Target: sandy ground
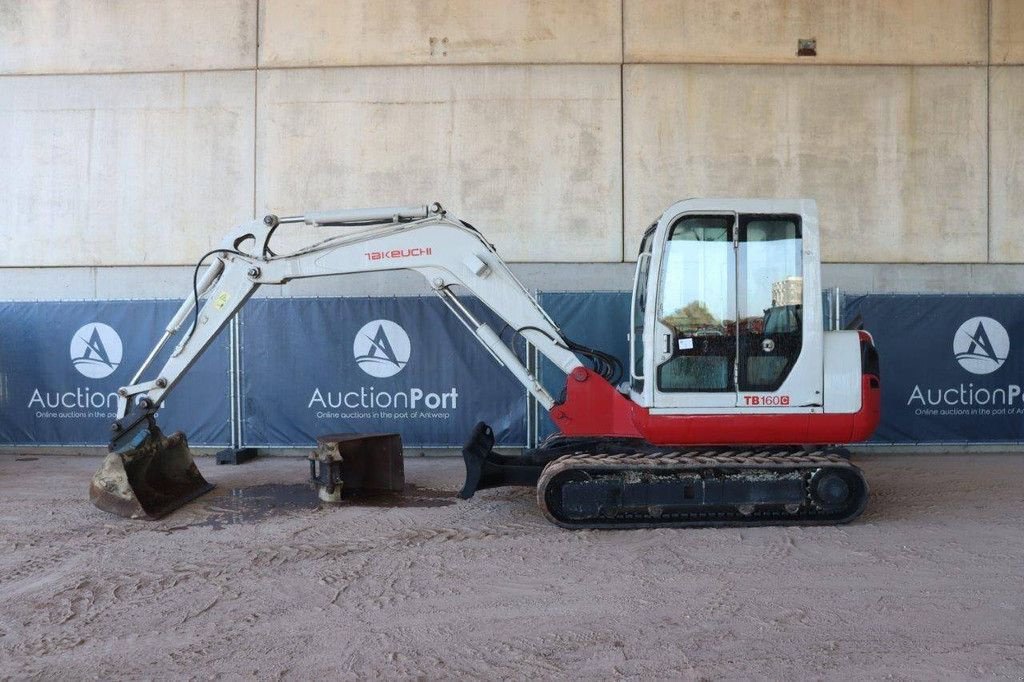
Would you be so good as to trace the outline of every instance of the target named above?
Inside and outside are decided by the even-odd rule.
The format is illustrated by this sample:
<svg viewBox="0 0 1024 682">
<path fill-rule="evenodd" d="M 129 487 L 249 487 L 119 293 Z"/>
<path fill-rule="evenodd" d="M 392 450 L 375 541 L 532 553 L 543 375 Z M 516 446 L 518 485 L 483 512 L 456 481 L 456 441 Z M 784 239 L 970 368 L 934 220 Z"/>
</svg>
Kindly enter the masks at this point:
<svg viewBox="0 0 1024 682">
<path fill-rule="evenodd" d="M 351 506 L 316 510 L 311 493 L 300 487 L 306 472 L 302 459 L 270 458 L 235 467 L 217 467 L 206 457 L 199 465 L 219 489 L 160 522 L 129 521 L 106 515 L 89 505 L 84 491 L 98 458 L 43 456 L 29 462 L 0 454 L 0 677 L 57 679 L 164 678 L 228 679 L 395 678 L 804 678 L 1017 679 L 1024 675 L 1024 457 L 1015 455 L 861 457 L 874 493 L 865 516 L 846 527 L 569 532 L 547 525 L 528 489 L 489 490 L 467 503 L 450 497 L 462 479 L 459 459 L 407 459 L 407 481 L 427 489 L 404 507 Z"/>
</svg>

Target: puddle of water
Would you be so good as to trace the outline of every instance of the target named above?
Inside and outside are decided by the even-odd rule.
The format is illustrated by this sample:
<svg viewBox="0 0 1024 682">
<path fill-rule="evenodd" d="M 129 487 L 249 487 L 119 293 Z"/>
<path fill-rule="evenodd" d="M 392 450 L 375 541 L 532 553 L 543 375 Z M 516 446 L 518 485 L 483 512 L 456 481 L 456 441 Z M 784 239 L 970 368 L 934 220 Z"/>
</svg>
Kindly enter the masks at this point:
<svg viewBox="0 0 1024 682">
<path fill-rule="evenodd" d="M 38 457 L 26 456 L 19 456 L 15 458 L 15 461 L 24 462 L 30 461 L 34 461 L 38 460 Z"/>
<path fill-rule="evenodd" d="M 354 492 L 347 495 L 343 493 L 341 501 L 337 503 L 324 503 L 319 500 L 313 487 L 307 484 L 265 484 L 255 486 L 229 489 L 218 495 L 216 491 L 209 497 L 205 509 L 211 514 L 206 520 L 189 526 L 210 527 L 218 531 L 227 525 L 252 524 L 272 516 L 284 513 L 316 511 L 323 508 L 354 506 L 387 508 L 392 507 L 439 507 L 456 503 L 456 492 L 434 490 L 407 484 L 403 492 L 376 493 Z"/>
<path fill-rule="evenodd" d="M 217 489 L 207 498 L 205 508 L 211 515 L 205 521 L 190 525 L 220 529 L 227 525 L 255 523 L 275 514 L 299 511 L 313 511 L 319 508 L 318 498 L 309 486 L 304 484 L 266 484 L 241 488 Z"/>
<path fill-rule="evenodd" d="M 324 503 L 324 506 L 350 506 L 415 508 L 440 507 L 454 504 L 457 500 L 455 491 L 442 491 L 406 484 L 402 492 L 371 493 L 359 491 L 348 494 L 342 493 L 342 500 L 338 503 Z"/>
</svg>

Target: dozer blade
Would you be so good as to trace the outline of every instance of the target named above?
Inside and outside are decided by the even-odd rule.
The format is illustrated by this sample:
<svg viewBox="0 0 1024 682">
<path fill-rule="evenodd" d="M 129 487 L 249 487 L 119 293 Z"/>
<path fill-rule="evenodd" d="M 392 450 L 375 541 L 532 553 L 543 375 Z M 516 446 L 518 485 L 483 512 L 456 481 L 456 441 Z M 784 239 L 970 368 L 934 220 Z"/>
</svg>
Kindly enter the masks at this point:
<svg viewBox="0 0 1024 682">
<path fill-rule="evenodd" d="M 462 499 L 471 499 L 477 490 L 505 486 L 534 486 L 546 464 L 554 457 L 550 454 L 542 450 L 540 458 L 534 457 L 531 452 L 512 456 L 504 455 L 494 452 L 495 436 L 490 426 L 480 421 L 474 428 L 462 451 L 465 467 L 465 482 L 458 496 Z"/>
<path fill-rule="evenodd" d="M 90 498 L 97 507 L 108 512 L 130 518 L 158 519 L 211 490 L 215 487 L 205 480 L 196 466 L 184 435 L 179 432 L 165 437 L 151 418 L 136 426 L 136 432 L 117 440 L 125 444 L 111 451 L 92 479 L 90 487 Z"/>
</svg>

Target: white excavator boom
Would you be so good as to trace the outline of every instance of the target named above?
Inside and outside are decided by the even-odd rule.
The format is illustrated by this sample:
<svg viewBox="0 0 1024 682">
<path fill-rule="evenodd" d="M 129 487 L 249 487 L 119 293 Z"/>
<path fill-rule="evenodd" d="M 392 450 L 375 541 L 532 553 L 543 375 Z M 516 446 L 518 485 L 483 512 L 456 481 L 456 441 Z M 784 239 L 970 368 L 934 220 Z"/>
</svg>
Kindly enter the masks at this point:
<svg viewBox="0 0 1024 682">
<path fill-rule="evenodd" d="M 436 204 L 422 206 L 324 211 L 282 218 L 271 215 L 236 228 L 225 239 L 220 248 L 206 254 L 216 258 L 196 280 L 194 289 L 165 328 L 164 334 L 127 386 L 119 389 L 118 418 L 122 419 L 130 413 L 134 401 L 140 401 L 147 412 L 155 409 L 241 307 L 261 285 L 282 285 L 295 279 L 378 271 L 412 270 L 421 274 L 434 292 L 478 340 L 548 410 L 555 401 L 493 329 L 473 316 L 457 297 L 452 288 L 464 287 L 567 374 L 581 364 L 558 328 L 480 233 Z M 339 228 L 339 234 L 289 254 L 277 255 L 270 248 L 270 240 L 275 231 L 299 224 Z M 191 320 L 190 327 L 154 379 L 139 381 L 160 351 Z M 196 299 L 206 295 L 205 301 L 196 312 Z"/>
</svg>

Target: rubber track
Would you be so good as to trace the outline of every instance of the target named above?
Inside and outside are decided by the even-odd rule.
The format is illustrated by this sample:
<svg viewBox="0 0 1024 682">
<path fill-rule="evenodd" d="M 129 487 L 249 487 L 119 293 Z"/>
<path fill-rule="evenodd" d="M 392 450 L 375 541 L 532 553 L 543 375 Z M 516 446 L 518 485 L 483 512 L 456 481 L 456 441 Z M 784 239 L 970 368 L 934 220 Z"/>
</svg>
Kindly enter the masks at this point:
<svg viewBox="0 0 1024 682">
<path fill-rule="evenodd" d="M 836 449 L 811 451 L 795 448 L 774 448 L 769 450 L 697 450 L 684 452 L 624 453 L 577 453 L 563 456 L 551 462 L 544 468 L 537 485 L 538 502 L 546 517 L 555 524 L 570 529 L 606 528 L 619 529 L 670 527 L 697 527 L 791 525 L 831 525 L 851 522 L 861 514 L 867 503 L 868 487 L 860 470 Z M 560 518 L 548 504 L 557 490 L 548 488 L 556 477 L 573 472 L 593 474 L 619 474 L 642 473 L 661 475 L 690 474 L 718 475 L 723 472 L 749 474 L 755 478 L 759 472 L 795 472 L 802 472 L 805 483 L 805 499 L 799 511 L 791 513 L 778 509 L 756 509 L 752 514 L 744 515 L 738 511 L 698 510 L 664 514 L 656 518 L 648 515 L 628 514 L 582 520 Z M 860 482 L 859 496 L 849 502 L 840 514 L 824 510 L 812 500 L 807 484 L 818 470 L 842 470 Z"/>
</svg>

